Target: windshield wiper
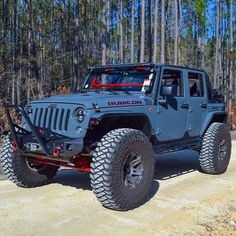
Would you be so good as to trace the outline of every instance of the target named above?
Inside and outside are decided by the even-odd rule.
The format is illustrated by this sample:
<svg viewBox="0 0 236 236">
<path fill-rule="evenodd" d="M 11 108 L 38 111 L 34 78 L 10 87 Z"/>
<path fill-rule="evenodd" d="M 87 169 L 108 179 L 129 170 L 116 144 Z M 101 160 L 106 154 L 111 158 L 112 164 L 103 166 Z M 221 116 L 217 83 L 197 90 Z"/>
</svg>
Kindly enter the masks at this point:
<svg viewBox="0 0 236 236">
<path fill-rule="evenodd" d="M 84 88 L 82 88 L 78 90 L 75 92 L 86 93 L 88 92 L 88 89 Z"/>
<path fill-rule="evenodd" d="M 118 93 L 114 90 L 112 89 L 108 89 L 110 90 L 106 90 L 108 91 L 112 93 L 113 94 L 117 94 L 115 95 L 120 94 Z"/>
<path fill-rule="evenodd" d="M 128 91 L 130 90 L 125 89 L 121 89 L 120 87 L 119 91 L 123 91 L 122 92 L 128 95 L 130 95 L 132 94 Z"/>
</svg>

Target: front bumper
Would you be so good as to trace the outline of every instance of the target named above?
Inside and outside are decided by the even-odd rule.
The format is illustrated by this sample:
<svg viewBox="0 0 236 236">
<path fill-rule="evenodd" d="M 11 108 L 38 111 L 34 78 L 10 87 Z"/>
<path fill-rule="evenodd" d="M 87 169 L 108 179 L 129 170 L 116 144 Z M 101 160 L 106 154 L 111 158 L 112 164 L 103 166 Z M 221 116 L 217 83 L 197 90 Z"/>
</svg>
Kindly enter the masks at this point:
<svg viewBox="0 0 236 236">
<path fill-rule="evenodd" d="M 48 129 L 44 129 L 33 125 L 30 119 L 22 107 L 18 105 L 9 105 L 3 104 L 10 129 L 12 142 L 14 151 L 18 153 L 26 156 L 37 157 L 41 157 L 47 159 L 53 159 L 59 160 L 68 159 L 82 152 L 83 148 L 83 138 L 70 138 L 53 132 Z M 21 113 L 31 131 L 26 130 L 14 123 L 11 117 L 9 109 L 15 109 Z"/>
</svg>

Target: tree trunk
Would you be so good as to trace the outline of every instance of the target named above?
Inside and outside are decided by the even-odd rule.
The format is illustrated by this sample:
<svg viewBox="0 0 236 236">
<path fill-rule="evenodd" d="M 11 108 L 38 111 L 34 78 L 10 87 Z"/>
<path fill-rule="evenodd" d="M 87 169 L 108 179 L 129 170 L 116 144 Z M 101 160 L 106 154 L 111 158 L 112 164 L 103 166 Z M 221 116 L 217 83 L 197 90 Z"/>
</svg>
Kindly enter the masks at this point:
<svg viewBox="0 0 236 236">
<path fill-rule="evenodd" d="M 148 41 L 149 57 L 149 62 L 153 61 L 152 60 L 152 0 L 148 0 Z"/>
<path fill-rule="evenodd" d="M 28 51 L 28 57 L 27 80 L 27 101 L 28 103 L 30 99 L 31 85 L 31 59 L 32 41 L 32 0 L 27 0 L 28 19 Z"/>
<path fill-rule="evenodd" d="M 174 65 L 177 65 L 178 63 L 178 44 L 179 32 L 178 17 L 178 1 L 176 0 L 174 0 L 174 5 L 175 15 L 174 13 L 175 17 L 174 16 L 175 20 L 175 31 L 174 46 Z"/>
<path fill-rule="evenodd" d="M 101 42 L 102 40 L 102 65 L 105 65 L 106 63 L 107 47 L 106 28 L 107 30 L 106 19 L 106 2 L 107 1 L 103 0 L 102 15 L 102 24 L 103 22 L 102 30 L 102 34 L 101 38 L 102 36 Z"/>
<path fill-rule="evenodd" d="M 124 58 L 123 43 L 123 5 L 122 0 L 120 0 L 119 3 L 119 43 L 120 59 L 120 63 L 123 63 L 124 62 Z"/>
<path fill-rule="evenodd" d="M 22 66 L 23 62 L 22 64 L 23 47 L 23 41 L 21 41 L 20 44 L 20 51 L 19 66 L 19 75 L 17 76 L 17 80 L 16 85 L 17 85 L 16 89 L 17 97 L 17 103 L 20 104 L 21 102 L 21 88 L 22 72 Z M 22 39 L 23 37 L 23 28 L 22 23 L 23 25 L 22 21 L 19 25 L 20 25 L 21 34 L 20 35 Z M 19 22 L 19 17 L 18 20 Z"/>
<path fill-rule="evenodd" d="M 140 63 L 143 63 L 144 61 L 144 56 L 145 40 L 145 0 L 142 0 L 141 5 L 142 3 L 142 7 L 141 22 L 141 35 L 140 50 Z"/>
<path fill-rule="evenodd" d="M 40 71 L 39 69 L 40 73 L 40 81 L 38 81 L 38 86 L 39 98 L 42 98 L 43 96 L 43 50 L 44 52 L 43 48 L 42 29 L 43 31 L 42 22 L 42 10 L 40 10 L 39 28 L 39 32 L 40 34 L 39 39 L 40 53 L 39 51 L 40 57 Z"/>
<path fill-rule="evenodd" d="M 155 63 L 157 60 L 157 34 L 158 18 L 158 0 L 155 0 L 154 15 L 154 29 L 153 44 L 153 60 L 151 60 Z"/>
<path fill-rule="evenodd" d="M 138 28 L 137 35 L 137 40 L 138 44 L 137 51 L 137 62 L 140 62 L 140 45 L 139 47 L 141 40 L 141 31 L 138 29 L 141 29 L 141 9 L 142 11 L 141 6 L 141 1 L 143 0 L 138 0 L 137 3 L 138 3 L 137 10 L 138 14 L 137 15 L 137 30 Z"/>
<path fill-rule="evenodd" d="M 52 61 L 51 66 L 51 74 L 49 78 L 50 78 L 49 83 L 50 83 L 50 87 L 49 94 L 50 95 L 54 93 L 55 85 L 54 76 L 55 66 L 55 54 L 56 54 L 54 50 L 53 44 L 51 44 L 52 58 L 51 56 Z M 50 24 L 51 31 L 52 33 L 50 34 L 52 42 L 57 39 L 56 38 L 55 34 L 56 36 L 54 21 L 55 14 L 55 10 L 54 1 L 51 1 L 50 19 L 51 23 L 50 21 L 51 25 Z"/>
<path fill-rule="evenodd" d="M 18 10 L 17 5 L 18 1 L 16 0 L 14 0 L 14 7 L 13 24 L 13 63 L 12 68 L 13 66 L 12 83 L 12 104 L 16 103 L 15 102 L 15 84 L 17 71 L 16 70 L 16 47 L 17 39 L 16 41 L 17 34 L 16 36 L 17 20 L 17 8 Z"/>
<path fill-rule="evenodd" d="M 111 10 L 111 4 L 110 0 L 105 1 L 106 3 L 106 13 L 107 11 L 106 18 L 106 63 L 110 63 L 110 26 Z"/>
<path fill-rule="evenodd" d="M 75 44 L 74 48 L 75 52 L 73 54 L 73 78 L 72 87 L 74 91 L 77 89 L 79 77 L 79 69 L 80 53 L 80 49 L 79 45 L 80 39 L 80 23 L 79 19 L 80 15 L 80 9 L 79 2 L 76 3 L 75 12 L 76 10 L 75 19 L 75 33 L 74 40 Z"/>
<path fill-rule="evenodd" d="M 231 0 L 230 3 L 230 38 L 230 50 L 229 61 L 230 65 L 229 78 L 229 121 L 232 128 L 232 106 L 233 92 L 233 88 L 235 88 L 234 78 L 233 69 L 234 56 L 233 53 L 233 46 L 234 42 L 233 35 L 233 0 Z"/>
<path fill-rule="evenodd" d="M 206 63 L 206 51 L 205 53 L 206 49 L 205 51 L 206 41 L 206 28 L 204 24 L 203 29 L 203 31 L 201 39 L 201 57 L 202 55 L 201 60 L 201 68 L 204 69 L 205 69 Z M 204 11 L 204 19 L 206 16 L 206 8 Z"/>
<path fill-rule="evenodd" d="M 162 0 L 161 13 L 161 63 L 165 63 L 165 0 Z"/>
<path fill-rule="evenodd" d="M 3 0 L 2 2 L 3 14 L 2 23 L 3 21 L 2 34 L 2 38 L 1 42 L 3 50 L 2 56 L 2 60 L 4 71 L 6 71 L 7 67 L 6 48 L 7 50 L 7 37 L 9 33 L 9 4 L 9 0 Z"/>
<path fill-rule="evenodd" d="M 134 4 L 134 0 L 132 0 L 132 4 L 131 17 L 131 63 L 135 62 L 134 61 L 134 28 L 135 24 L 134 19 L 135 15 L 134 17 L 134 8 L 135 8 Z"/>
<path fill-rule="evenodd" d="M 179 22 L 178 20 L 179 24 L 179 32 L 181 35 L 182 20 L 183 16 L 182 18 L 182 0 L 178 0 L 179 14 Z M 182 59 L 181 61 L 182 57 L 181 59 L 181 54 L 183 54 L 182 50 L 181 49 L 181 39 L 180 36 L 178 40 L 179 40 L 178 44 L 179 42 L 178 49 L 179 47 L 178 54 L 178 63 L 181 64 L 182 64 Z"/>
<path fill-rule="evenodd" d="M 216 5 L 217 9 L 216 22 L 216 41 L 215 58 L 214 75 L 214 88 L 216 88 L 218 83 L 219 75 L 219 58 L 220 42 L 220 6 L 221 0 L 218 0 Z"/>
</svg>

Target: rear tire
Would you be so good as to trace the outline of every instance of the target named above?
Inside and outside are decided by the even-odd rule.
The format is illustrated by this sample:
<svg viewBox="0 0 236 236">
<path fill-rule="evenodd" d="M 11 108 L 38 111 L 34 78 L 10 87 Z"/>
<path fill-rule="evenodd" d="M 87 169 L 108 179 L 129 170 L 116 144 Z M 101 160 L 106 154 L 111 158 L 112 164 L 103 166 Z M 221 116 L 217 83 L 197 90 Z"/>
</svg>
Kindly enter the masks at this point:
<svg viewBox="0 0 236 236">
<path fill-rule="evenodd" d="M 10 180 L 17 185 L 21 187 L 35 187 L 44 185 L 48 183 L 56 174 L 59 168 L 59 167 L 42 164 L 44 165 L 39 164 L 35 164 L 31 162 L 27 157 L 17 154 L 13 152 L 12 147 L 9 136 L 7 136 L 4 141 L 3 145 L 1 149 L 0 158 L 0 162 L 4 173 L 8 178 Z"/>
<path fill-rule="evenodd" d="M 152 146 L 147 137 L 140 131 L 127 128 L 123 128 L 114 130 L 108 133 L 101 139 L 92 155 L 92 162 L 91 164 L 92 170 L 90 175 L 91 179 L 91 185 L 94 193 L 103 206 L 112 209 L 126 211 L 137 207 L 143 204 L 148 198 L 148 196 L 153 179 L 155 164 L 154 152 L 153 151 Z"/>
<path fill-rule="evenodd" d="M 200 165 L 203 172 L 210 174 L 220 174 L 224 173 L 227 169 L 230 160 L 231 150 L 231 138 L 230 133 L 226 125 L 222 123 L 212 123 L 208 129 L 207 130 L 204 136 L 202 141 L 202 145 L 199 157 Z"/>
</svg>

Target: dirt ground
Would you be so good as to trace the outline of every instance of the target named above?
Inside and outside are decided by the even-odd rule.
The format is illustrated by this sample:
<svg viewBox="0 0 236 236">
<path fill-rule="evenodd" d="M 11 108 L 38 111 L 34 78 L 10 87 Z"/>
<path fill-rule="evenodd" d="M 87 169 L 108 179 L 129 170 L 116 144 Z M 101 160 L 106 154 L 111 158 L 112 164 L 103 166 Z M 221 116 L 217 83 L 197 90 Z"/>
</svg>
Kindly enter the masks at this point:
<svg viewBox="0 0 236 236">
<path fill-rule="evenodd" d="M 207 175 L 199 172 L 198 169 L 197 154 L 193 152 L 181 152 L 174 154 L 157 157 L 157 165 L 155 179 L 149 201 L 144 205 L 134 210 L 126 212 L 117 212 L 103 208 L 96 199 L 91 190 L 89 182 L 89 175 L 67 170 L 61 170 L 52 184 L 34 189 L 26 189 L 17 187 L 8 180 L 4 180 L 0 182 L 0 235 L 7 235 L 85 235 L 159 235 L 163 236 L 168 235 L 223 235 L 236 235 L 236 140 L 234 140 L 231 161 L 228 170 L 225 174 L 218 176 Z"/>
</svg>

